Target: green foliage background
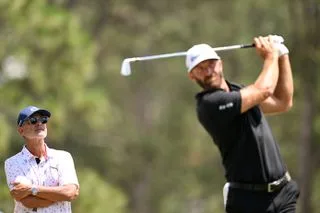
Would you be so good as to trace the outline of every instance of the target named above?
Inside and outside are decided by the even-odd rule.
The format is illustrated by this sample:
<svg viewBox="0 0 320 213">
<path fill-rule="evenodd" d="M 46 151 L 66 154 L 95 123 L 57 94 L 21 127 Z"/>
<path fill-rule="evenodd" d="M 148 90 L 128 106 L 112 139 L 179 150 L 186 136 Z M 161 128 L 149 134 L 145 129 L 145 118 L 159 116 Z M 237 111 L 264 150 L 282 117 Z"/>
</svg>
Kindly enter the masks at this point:
<svg viewBox="0 0 320 213">
<path fill-rule="evenodd" d="M 182 58 L 132 63 L 133 75 L 127 78 L 120 75 L 120 68 L 123 58 L 130 57 L 184 51 L 196 43 L 207 43 L 218 46 L 252 42 L 253 36 L 274 34 L 283 35 L 290 50 L 295 82 L 295 101 L 293 109 L 289 113 L 269 118 L 292 176 L 299 181 L 303 178 L 301 166 L 301 143 L 305 105 L 310 99 L 315 110 L 309 123 L 311 127 L 311 173 L 308 180 L 311 184 L 309 193 L 311 212 L 319 212 L 319 189 L 317 185 L 319 178 L 319 124 L 317 86 L 320 60 L 319 35 L 320 0 L 309 1 L 241 0 L 234 1 L 148 0 L 91 0 L 0 0 L 0 60 L 2 64 L 0 79 L 0 163 L 2 168 L 5 159 L 21 150 L 23 142 L 15 130 L 17 113 L 28 104 L 49 108 L 53 115 L 49 124 L 48 146 L 69 151 L 74 157 L 81 186 L 81 195 L 73 204 L 73 212 L 162 213 L 194 213 L 223 212 L 222 189 L 224 180 L 220 157 L 210 138 L 198 123 L 195 113 L 194 94 L 200 89 L 188 79 Z M 226 78 L 246 84 L 253 82 L 260 71 L 261 61 L 253 49 L 222 52 Z M 13 203 L 6 185 L 4 171 L 0 169 L 0 211 L 13 212 Z M 26 71 L 21 78 L 10 78 L 3 65 L 9 61 L 22 64 Z M 314 99 L 304 95 L 312 89 Z M 299 212 L 306 212 L 303 204 Z"/>
</svg>

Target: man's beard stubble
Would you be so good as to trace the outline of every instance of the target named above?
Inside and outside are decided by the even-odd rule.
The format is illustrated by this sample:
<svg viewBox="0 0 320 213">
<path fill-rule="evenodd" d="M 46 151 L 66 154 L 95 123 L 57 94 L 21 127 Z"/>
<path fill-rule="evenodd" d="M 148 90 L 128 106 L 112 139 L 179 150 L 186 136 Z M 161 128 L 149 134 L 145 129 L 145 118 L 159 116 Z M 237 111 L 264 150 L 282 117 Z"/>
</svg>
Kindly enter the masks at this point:
<svg viewBox="0 0 320 213">
<path fill-rule="evenodd" d="M 202 88 L 205 90 L 215 88 L 220 88 L 219 86 L 215 87 L 215 86 L 211 84 L 205 83 L 205 80 L 203 81 L 196 79 L 197 84 Z M 224 76 L 222 71 L 221 73 L 218 74 L 220 78 L 220 84 Z M 210 78 L 212 77 L 211 75 Z"/>
</svg>

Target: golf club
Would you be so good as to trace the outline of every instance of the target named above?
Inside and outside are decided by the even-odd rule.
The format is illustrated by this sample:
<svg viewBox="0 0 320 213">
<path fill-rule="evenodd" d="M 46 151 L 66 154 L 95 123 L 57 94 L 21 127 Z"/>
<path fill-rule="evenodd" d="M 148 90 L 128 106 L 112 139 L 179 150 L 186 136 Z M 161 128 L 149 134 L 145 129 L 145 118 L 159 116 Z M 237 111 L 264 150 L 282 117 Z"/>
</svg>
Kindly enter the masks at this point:
<svg viewBox="0 0 320 213">
<path fill-rule="evenodd" d="M 183 52 L 179 52 L 171 53 L 156 55 L 145 56 L 139 57 L 127 58 L 123 60 L 121 70 L 121 74 L 124 76 L 128 76 L 132 74 L 130 64 L 132 62 L 139 61 L 152 60 L 157 59 L 174 57 L 181 56 L 186 56 L 187 51 Z M 254 44 L 238 44 L 240 45 L 236 45 L 217 47 L 213 48 L 214 51 L 221 51 L 237 49 L 246 48 L 251 48 L 255 46 Z"/>
</svg>

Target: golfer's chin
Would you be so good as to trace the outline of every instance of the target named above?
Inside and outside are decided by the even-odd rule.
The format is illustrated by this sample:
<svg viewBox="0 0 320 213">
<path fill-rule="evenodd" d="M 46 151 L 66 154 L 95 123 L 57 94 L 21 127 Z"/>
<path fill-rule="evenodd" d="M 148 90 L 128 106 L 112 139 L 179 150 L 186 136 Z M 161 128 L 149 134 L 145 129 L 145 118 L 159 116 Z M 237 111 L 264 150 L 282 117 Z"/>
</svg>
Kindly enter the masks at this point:
<svg viewBox="0 0 320 213">
<path fill-rule="evenodd" d="M 205 87 L 208 88 L 220 88 L 220 83 L 221 85 L 220 81 L 221 83 L 220 79 L 216 78 L 209 78 L 211 79 L 207 79 L 204 83 Z"/>
</svg>

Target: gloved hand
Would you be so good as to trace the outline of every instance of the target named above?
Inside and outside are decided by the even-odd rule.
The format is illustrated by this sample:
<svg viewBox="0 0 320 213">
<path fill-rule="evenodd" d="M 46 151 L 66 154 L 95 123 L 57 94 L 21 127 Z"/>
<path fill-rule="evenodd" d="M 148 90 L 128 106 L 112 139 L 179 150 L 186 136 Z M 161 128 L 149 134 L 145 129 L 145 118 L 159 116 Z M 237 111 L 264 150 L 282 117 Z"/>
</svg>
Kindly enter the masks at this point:
<svg viewBox="0 0 320 213">
<path fill-rule="evenodd" d="M 272 39 L 275 44 L 275 47 L 278 49 L 279 53 L 279 57 L 283 55 L 288 54 L 289 52 L 288 48 L 283 44 L 284 40 L 282 36 L 274 35 L 272 35 Z"/>
<path fill-rule="evenodd" d="M 279 52 L 279 57 L 283 55 L 290 53 L 289 52 L 288 48 L 283 44 L 281 43 L 276 43 L 275 45 Z"/>
<path fill-rule="evenodd" d="M 284 41 L 283 37 L 278 35 L 271 35 L 271 38 L 274 43 L 283 43 Z"/>
</svg>

